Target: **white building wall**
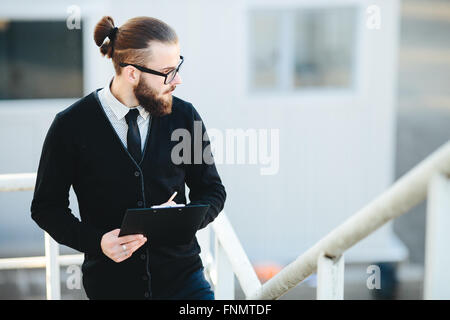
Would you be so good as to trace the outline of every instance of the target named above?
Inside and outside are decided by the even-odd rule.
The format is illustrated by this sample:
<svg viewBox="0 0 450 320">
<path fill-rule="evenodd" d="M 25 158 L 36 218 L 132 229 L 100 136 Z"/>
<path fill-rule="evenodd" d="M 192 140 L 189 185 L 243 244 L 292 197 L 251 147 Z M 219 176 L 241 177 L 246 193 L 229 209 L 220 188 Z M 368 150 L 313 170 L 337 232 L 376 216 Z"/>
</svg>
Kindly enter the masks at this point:
<svg viewBox="0 0 450 320">
<path fill-rule="evenodd" d="M 219 164 L 218 168 L 228 195 L 225 209 L 251 261 L 255 263 L 267 260 L 286 264 L 302 253 L 332 229 L 387 188 L 393 181 L 395 118 L 396 61 L 398 21 L 398 1 L 387 0 L 367 1 L 346 0 L 324 1 L 239 1 L 174 0 L 170 1 L 139 1 L 120 3 L 110 1 L 96 2 L 95 6 L 86 1 L 79 1 L 84 25 L 84 77 L 85 95 L 102 86 L 114 72 L 109 60 L 102 58 L 93 40 L 93 28 L 102 15 L 111 15 L 119 27 L 129 18 L 142 15 L 157 17 L 171 25 L 178 33 L 185 62 L 181 74 L 184 83 L 178 87 L 174 94 L 193 103 L 201 115 L 208 129 L 218 129 L 225 134 L 225 129 L 279 129 L 279 172 L 274 175 L 260 175 L 260 165 Z M 248 10 L 252 8 L 296 8 L 300 6 L 325 6 L 342 4 L 357 5 L 360 9 L 360 20 L 357 26 L 358 40 L 354 47 L 357 52 L 356 85 L 354 89 L 342 92 L 326 90 L 303 91 L 296 93 L 252 93 L 247 89 L 249 36 L 246 31 Z M 0 101 L 0 148 L 3 154 L 0 158 L 0 173 L 36 171 L 43 139 L 54 114 L 70 105 L 72 100 L 24 101 Z M 389 224 L 349 251 L 345 262 L 360 261 L 366 262 L 403 259 L 407 253 L 403 245 L 396 240 Z M 25 224 L 28 229 L 34 227 L 28 213 L 32 193 L 23 193 L 15 196 L 0 194 L 0 223 L 10 225 L 14 220 L 14 231 Z M 25 14 L 14 2 L 0 5 L 0 16 L 12 18 L 25 15 L 29 18 L 45 18 L 45 13 L 65 19 L 67 7 L 73 3 L 43 1 L 38 4 L 26 0 L 28 10 Z M 372 4 L 380 5 L 383 22 L 380 30 L 370 30 L 365 26 L 366 8 Z M 19 138 L 19 147 L 11 144 L 11 135 Z M 71 207 L 77 212 L 76 199 L 72 193 Z"/>
</svg>

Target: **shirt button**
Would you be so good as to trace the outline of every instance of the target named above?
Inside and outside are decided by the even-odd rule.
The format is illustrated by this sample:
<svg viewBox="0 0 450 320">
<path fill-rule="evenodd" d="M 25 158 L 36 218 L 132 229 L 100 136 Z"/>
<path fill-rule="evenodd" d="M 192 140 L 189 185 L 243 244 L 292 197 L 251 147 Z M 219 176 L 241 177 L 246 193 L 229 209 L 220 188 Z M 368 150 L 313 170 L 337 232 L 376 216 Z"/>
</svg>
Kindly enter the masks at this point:
<svg viewBox="0 0 450 320">
<path fill-rule="evenodd" d="M 146 299 L 147 298 L 149 297 L 149 293 L 147 292 L 146 291 L 144 295 Z"/>
<path fill-rule="evenodd" d="M 143 206 L 143 202 L 142 201 L 138 201 L 137 204 L 139 207 Z"/>
<path fill-rule="evenodd" d="M 146 256 L 145 254 L 141 254 L 141 256 L 140 256 L 142 260 L 145 260 Z"/>
<path fill-rule="evenodd" d="M 140 174 L 137 170 L 134 174 L 137 178 Z"/>
</svg>

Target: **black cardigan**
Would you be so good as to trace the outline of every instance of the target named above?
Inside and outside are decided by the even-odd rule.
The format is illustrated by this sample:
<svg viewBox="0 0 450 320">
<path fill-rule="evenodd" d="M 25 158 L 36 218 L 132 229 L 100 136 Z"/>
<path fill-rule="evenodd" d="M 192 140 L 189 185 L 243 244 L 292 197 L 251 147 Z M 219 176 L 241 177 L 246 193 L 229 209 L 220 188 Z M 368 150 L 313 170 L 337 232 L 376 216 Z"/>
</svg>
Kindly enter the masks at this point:
<svg viewBox="0 0 450 320">
<path fill-rule="evenodd" d="M 194 164 L 194 121 L 202 121 L 193 105 L 174 96 L 172 113 L 161 117 L 152 117 L 141 162 L 137 164 L 128 152 L 106 116 L 98 98 L 98 88 L 56 115 L 44 141 L 31 208 L 31 215 L 34 221 L 60 243 L 86 254 L 82 267 L 84 287 L 89 298 L 115 298 L 126 299 L 165 298 L 182 286 L 182 280 L 203 266 L 199 257 L 200 249 L 196 237 L 189 245 L 156 247 L 151 245 L 151 238 L 128 259 L 118 264 L 104 255 L 100 245 L 103 234 L 120 227 L 126 208 L 148 207 L 166 202 L 175 191 L 179 191 L 174 202 L 186 204 L 185 182 L 189 188 L 190 204 L 200 203 L 211 204 L 202 228 L 206 226 L 215 219 L 224 206 L 226 192 L 214 164 Z M 171 141 L 171 133 L 178 128 L 187 129 L 191 134 L 192 162 L 175 165 L 171 160 L 171 149 L 180 141 Z M 81 221 L 76 218 L 69 207 L 69 191 L 71 184 L 77 196 Z M 203 151 L 209 144 L 208 140 L 202 142 Z M 202 134 L 207 130 L 202 123 Z"/>
</svg>

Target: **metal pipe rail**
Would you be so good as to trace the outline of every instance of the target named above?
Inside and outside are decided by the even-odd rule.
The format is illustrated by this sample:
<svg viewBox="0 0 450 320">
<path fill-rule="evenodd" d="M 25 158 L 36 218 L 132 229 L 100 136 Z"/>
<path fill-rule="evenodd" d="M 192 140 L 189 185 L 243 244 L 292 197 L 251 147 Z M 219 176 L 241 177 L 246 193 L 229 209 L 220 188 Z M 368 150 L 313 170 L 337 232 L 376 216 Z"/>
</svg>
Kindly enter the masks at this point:
<svg viewBox="0 0 450 320">
<path fill-rule="evenodd" d="M 21 173 L 17 174 L 0 174 L 0 192 L 28 191 L 34 190 L 35 183 L 37 175 L 36 173 Z"/>
<path fill-rule="evenodd" d="M 394 183 L 390 188 L 320 240 L 313 246 L 264 284 L 253 294 L 248 298 L 253 299 L 277 299 L 283 295 L 317 270 L 318 260 L 325 256 L 337 261 L 345 251 L 389 221 L 408 211 L 426 198 L 428 185 L 433 177 L 438 173 L 450 176 L 450 142 L 447 142 Z"/>
<path fill-rule="evenodd" d="M 224 212 L 222 212 L 214 221 L 212 225 L 215 235 L 215 241 L 216 245 L 215 258 L 218 267 L 219 266 L 224 264 L 219 264 L 222 259 L 226 259 L 225 266 L 225 276 L 227 273 L 227 263 L 232 270 L 228 271 L 229 277 L 224 279 L 224 282 L 229 285 L 234 283 L 233 273 L 235 274 L 246 297 L 250 296 L 260 288 L 261 284 L 239 240 L 232 227 L 232 226 Z M 223 298 L 226 298 L 234 297 L 234 289 L 231 285 L 229 295 Z M 218 275 L 223 270 L 219 269 L 217 272 Z M 220 298 L 221 292 L 215 294 Z"/>
<path fill-rule="evenodd" d="M 0 259 L 0 270 L 25 269 L 42 268 L 46 268 L 46 256 L 36 256 L 32 257 L 10 258 Z M 60 266 L 81 265 L 84 258 L 82 254 L 74 254 L 70 255 L 62 255 L 58 257 L 58 262 Z"/>
</svg>

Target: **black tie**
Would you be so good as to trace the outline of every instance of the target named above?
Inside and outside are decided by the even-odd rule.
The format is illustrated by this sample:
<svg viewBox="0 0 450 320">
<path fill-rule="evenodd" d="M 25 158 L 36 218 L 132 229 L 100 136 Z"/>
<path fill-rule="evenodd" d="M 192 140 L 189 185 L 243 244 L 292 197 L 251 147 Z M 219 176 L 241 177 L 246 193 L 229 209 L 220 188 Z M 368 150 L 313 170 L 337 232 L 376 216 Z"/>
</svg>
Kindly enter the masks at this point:
<svg viewBox="0 0 450 320">
<path fill-rule="evenodd" d="M 127 147 L 130 153 L 138 164 L 139 164 L 142 156 L 141 151 L 141 141 L 139 129 L 137 123 L 137 116 L 139 115 L 139 111 L 135 108 L 130 110 L 125 117 L 128 125 L 127 140 Z"/>
</svg>

